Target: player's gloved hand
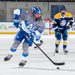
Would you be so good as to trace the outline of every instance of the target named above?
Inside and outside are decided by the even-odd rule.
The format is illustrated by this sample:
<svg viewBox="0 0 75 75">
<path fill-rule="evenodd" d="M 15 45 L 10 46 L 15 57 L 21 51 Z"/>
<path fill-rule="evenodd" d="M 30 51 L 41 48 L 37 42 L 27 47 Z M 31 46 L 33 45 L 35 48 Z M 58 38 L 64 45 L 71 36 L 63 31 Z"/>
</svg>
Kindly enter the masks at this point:
<svg viewBox="0 0 75 75">
<path fill-rule="evenodd" d="M 37 37 L 37 41 L 41 37 L 40 35 L 41 35 L 42 32 L 39 31 L 37 30 L 35 30 L 34 32 L 31 32 L 31 36 L 34 37 L 34 38 Z M 40 36 L 40 37 L 39 37 Z"/>
<path fill-rule="evenodd" d="M 30 38 L 35 37 L 36 36 L 35 32 L 33 32 L 30 34 Z"/>
<path fill-rule="evenodd" d="M 33 32 L 31 32 L 31 34 L 33 37 L 37 37 L 42 33 L 40 31 L 36 30 Z"/>
<path fill-rule="evenodd" d="M 36 36 L 36 39 L 34 40 L 38 41 L 41 37 L 42 36 Z"/>
<path fill-rule="evenodd" d="M 18 19 L 21 13 L 22 13 L 22 9 L 15 9 L 13 15 L 14 13 L 14 19 Z"/>
<path fill-rule="evenodd" d="M 26 38 L 29 40 L 33 40 L 35 36 L 35 34 L 33 33 L 28 33 L 30 34 L 26 34 Z"/>
<path fill-rule="evenodd" d="M 70 29 L 70 25 L 66 26 L 63 28 L 67 29 Z"/>
<path fill-rule="evenodd" d="M 13 24 L 17 29 L 19 24 L 20 20 L 19 22 L 19 17 L 22 11 L 22 9 L 15 9 L 13 15 L 14 13 L 14 17 Z"/>
<path fill-rule="evenodd" d="M 60 31 L 57 27 L 57 29 L 55 29 L 55 31 L 60 33 Z"/>
</svg>

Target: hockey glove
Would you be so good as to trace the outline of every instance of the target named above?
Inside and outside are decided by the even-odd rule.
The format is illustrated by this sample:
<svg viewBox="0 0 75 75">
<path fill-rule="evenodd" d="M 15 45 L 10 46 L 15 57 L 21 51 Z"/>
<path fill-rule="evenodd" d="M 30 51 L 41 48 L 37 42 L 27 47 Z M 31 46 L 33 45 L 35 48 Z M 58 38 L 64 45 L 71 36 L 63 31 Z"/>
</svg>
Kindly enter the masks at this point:
<svg viewBox="0 0 75 75">
<path fill-rule="evenodd" d="M 36 36 L 35 33 L 30 33 L 29 36 L 30 40 L 31 39 Z"/>
<path fill-rule="evenodd" d="M 70 25 L 66 26 L 63 28 L 67 29 L 70 29 Z"/>
<path fill-rule="evenodd" d="M 20 20 L 19 22 L 19 17 L 22 11 L 22 9 L 15 9 L 13 15 L 14 13 L 14 20 L 13 24 L 17 29 L 19 24 Z"/>
<path fill-rule="evenodd" d="M 31 32 L 30 36 L 35 37 L 33 38 L 38 37 L 39 37 L 41 33 L 37 30 L 35 32 Z"/>
<path fill-rule="evenodd" d="M 55 29 L 55 32 L 59 32 L 60 34 L 60 30 L 59 29 Z"/>
</svg>

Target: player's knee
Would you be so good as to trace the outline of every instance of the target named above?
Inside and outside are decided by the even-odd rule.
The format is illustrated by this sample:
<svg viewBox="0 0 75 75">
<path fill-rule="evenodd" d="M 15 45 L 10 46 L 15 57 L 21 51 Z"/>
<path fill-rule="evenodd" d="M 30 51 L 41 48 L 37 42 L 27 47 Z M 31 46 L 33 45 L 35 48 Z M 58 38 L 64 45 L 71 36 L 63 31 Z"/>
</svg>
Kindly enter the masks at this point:
<svg viewBox="0 0 75 75">
<path fill-rule="evenodd" d="M 15 40 L 13 44 L 12 43 L 12 48 L 14 49 L 18 49 L 17 48 L 20 44 L 20 42 L 16 40 Z"/>
<path fill-rule="evenodd" d="M 64 38 L 62 39 L 66 41 L 67 39 L 68 38 Z"/>
<path fill-rule="evenodd" d="M 63 37 L 63 41 L 64 39 L 66 42 L 68 35 L 64 35 Z"/>
<path fill-rule="evenodd" d="M 22 48 L 24 53 L 29 53 L 29 44 L 23 42 Z"/>
</svg>

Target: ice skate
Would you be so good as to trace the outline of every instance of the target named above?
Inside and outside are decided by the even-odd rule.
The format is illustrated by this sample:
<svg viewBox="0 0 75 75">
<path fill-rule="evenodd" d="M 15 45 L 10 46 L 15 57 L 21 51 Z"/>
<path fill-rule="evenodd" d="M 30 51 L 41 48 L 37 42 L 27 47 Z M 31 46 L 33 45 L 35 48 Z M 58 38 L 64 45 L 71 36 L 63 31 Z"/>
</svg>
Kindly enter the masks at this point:
<svg viewBox="0 0 75 75">
<path fill-rule="evenodd" d="M 10 55 L 9 53 L 4 59 L 4 61 L 7 61 L 11 59 L 12 57 L 11 53 Z"/>
<path fill-rule="evenodd" d="M 56 48 L 55 51 L 55 53 L 58 53 L 58 48 Z"/>
<path fill-rule="evenodd" d="M 54 57 L 56 52 L 57 54 L 58 52 L 58 48 L 56 48 L 54 53 L 53 54 Z"/>
<path fill-rule="evenodd" d="M 19 67 L 23 67 L 26 63 L 27 61 L 22 60 L 19 64 Z"/>
<path fill-rule="evenodd" d="M 64 53 L 64 54 L 68 54 L 68 53 L 67 49 L 63 49 Z"/>
</svg>

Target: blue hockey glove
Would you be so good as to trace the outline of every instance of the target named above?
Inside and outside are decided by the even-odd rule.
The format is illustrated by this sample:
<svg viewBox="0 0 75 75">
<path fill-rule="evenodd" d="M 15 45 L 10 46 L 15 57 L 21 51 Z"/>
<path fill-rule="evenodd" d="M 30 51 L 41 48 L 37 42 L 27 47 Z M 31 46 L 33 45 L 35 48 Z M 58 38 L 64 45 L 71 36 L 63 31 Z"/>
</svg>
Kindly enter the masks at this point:
<svg viewBox="0 0 75 75">
<path fill-rule="evenodd" d="M 29 34 L 30 39 L 34 38 L 36 35 L 34 32 Z"/>
</svg>

